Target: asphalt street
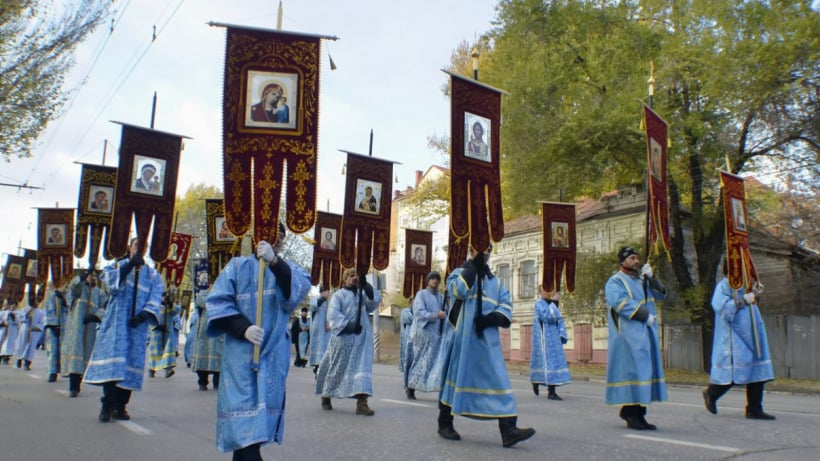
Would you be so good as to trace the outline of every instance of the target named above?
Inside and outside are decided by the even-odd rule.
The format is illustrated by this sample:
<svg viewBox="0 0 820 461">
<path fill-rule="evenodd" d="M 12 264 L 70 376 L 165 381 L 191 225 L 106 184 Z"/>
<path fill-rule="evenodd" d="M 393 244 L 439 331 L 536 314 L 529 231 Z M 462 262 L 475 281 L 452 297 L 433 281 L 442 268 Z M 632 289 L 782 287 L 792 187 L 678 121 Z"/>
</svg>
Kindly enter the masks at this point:
<svg viewBox="0 0 820 461">
<path fill-rule="evenodd" d="M 534 396 L 526 375 L 511 375 L 519 410 L 519 426 L 536 428 L 536 436 L 512 448 L 502 448 L 497 423 L 456 417 L 455 426 L 463 438 L 457 442 L 441 439 L 436 432 L 436 394 L 417 393 L 417 401 L 405 400 L 401 377 L 395 365 L 375 364 L 374 369 L 374 393 L 369 405 L 377 412 L 371 417 L 355 415 L 355 399 L 333 400 L 333 411 L 321 410 L 319 397 L 314 394 L 314 377 L 310 368 L 290 368 L 287 390 L 287 411 L 284 444 L 263 446 L 262 453 L 266 460 L 508 460 L 631 460 L 798 460 L 817 459 L 820 451 L 820 396 L 768 393 L 764 397 L 765 410 L 778 418 L 775 422 L 744 419 L 745 390 L 735 388 L 718 402 L 719 415 L 711 415 L 704 409 L 700 387 L 669 386 L 670 401 L 649 406 L 648 420 L 658 426 L 658 431 L 630 431 L 617 416 L 618 408 L 603 404 L 604 382 L 596 380 L 578 381 L 558 389 L 564 401 L 553 401 Z M 215 390 L 199 391 L 194 373 L 182 366 L 172 378 L 145 378 L 143 392 L 134 392 L 129 408 L 132 421 L 104 423 L 97 421 L 101 388 L 84 384 L 79 398 L 68 398 L 68 379 L 62 378 L 56 383 L 46 383 L 45 352 L 39 351 L 31 372 L 0 364 L 0 460 L 114 460 L 118 461 L 227 460 L 232 457 L 215 449 Z"/>
</svg>

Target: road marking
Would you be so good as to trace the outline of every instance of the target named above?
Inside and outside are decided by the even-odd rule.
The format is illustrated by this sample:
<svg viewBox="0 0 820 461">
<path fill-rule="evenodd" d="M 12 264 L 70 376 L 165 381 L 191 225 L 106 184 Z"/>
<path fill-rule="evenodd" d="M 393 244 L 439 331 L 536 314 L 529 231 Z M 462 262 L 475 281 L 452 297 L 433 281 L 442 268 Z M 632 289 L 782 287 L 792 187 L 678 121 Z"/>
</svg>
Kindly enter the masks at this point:
<svg viewBox="0 0 820 461">
<path fill-rule="evenodd" d="M 734 453 L 740 453 L 743 451 L 738 448 L 692 442 L 656 437 L 628 434 L 623 437 L 664 443 L 701 448 Z"/>
<path fill-rule="evenodd" d="M 69 391 L 67 390 L 62 389 L 58 390 L 56 389 L 53 391 L 66 397 L 70 396 L 69 395 Z"/>
<path fill-rule="evenodd" d="M 129 421 L 119 421 L 118 419 L 117 423 L 123 426 L 127 429 L 137 434 L 142 435 L 151 435 L 152 433 L 151 431 L 133 422 Z"/>
<path fill-rule="evenodd" d="M 38 379 L 37 380 L 41 379 L 41 376 L 33 373 L 28 373 L 28 376 L 34 379 Z"/>
<path fill-rule="evenodd" d="M 382 401 L 386 402 L 399 404 L 403 405 L 420 407 L 429 408 L 432 406 L 427 404 L 422 403 L 405 401 L 401 400 L 385 399 L 379 399 Z"/>
</svg>

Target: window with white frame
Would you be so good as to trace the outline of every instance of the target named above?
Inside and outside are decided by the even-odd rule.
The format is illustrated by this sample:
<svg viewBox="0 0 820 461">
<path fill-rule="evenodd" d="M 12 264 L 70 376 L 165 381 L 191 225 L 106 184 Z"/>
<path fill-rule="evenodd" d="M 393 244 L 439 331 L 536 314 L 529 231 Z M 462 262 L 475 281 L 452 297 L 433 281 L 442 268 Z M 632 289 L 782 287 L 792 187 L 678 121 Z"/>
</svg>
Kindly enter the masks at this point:
<svg viewBox="0 0 820 461">
<path fill-rule="evenodd" d="M 502 264 L 497 267 L 496 274 L 500 282 L 508 291 L 511 290 L 511 272 L 509 264 Z"/>
<path fill-rule="evenodd" d="M 534 261 L 525 261 L 521 263 L 520 270 L 519 290 L 518 297 L 527 299 L 535 297 L 536 291 L 536 267 Z"/>
</svg>

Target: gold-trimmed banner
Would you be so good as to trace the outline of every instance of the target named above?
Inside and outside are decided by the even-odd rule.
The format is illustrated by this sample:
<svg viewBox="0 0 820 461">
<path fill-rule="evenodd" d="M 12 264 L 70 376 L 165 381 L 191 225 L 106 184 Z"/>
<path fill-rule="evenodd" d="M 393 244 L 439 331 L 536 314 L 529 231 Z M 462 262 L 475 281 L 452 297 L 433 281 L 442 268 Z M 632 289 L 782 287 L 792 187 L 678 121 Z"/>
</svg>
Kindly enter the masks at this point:
<svg viewBox="0 0 820 461">
<path fill-rule="evenodd" d="M 139 241 L 139 250 L 143 251 L 148 248 L 147 239 L 150 231 L 152 237 L 150 248 L 150 258 L 156 262 L 163 262 L 168 255 L 170 235 L 172 230 L 179 164 L 184 136 L 117 122 L 122 126 L 116 186 L 110 238 L 108 248 L 111 255 L 116 258 L 124 257 L 127 252 L 133 216 Z"/>
<path fill-rule="evenodd" d="M 324 288 L 338 288 L 341 283 L 341 276 L 340 255 L 341 247 L 339 243 L 342 227 L 342 215 L 318 211 L 314 234 L 315 245 L 313 251 L 313 259 L 311 273 L 311 284 L 320 284 Z"/>
<path fill-rule="evenodd" d="M 117 168 L 99 165 L 82 164 L 81 179 L 78 197 L 77 220 L 74 248 L 74 257 L 81 258 L 85 253 L 89 235 L 91 241 L 88 253 L 88 267 L 96 267 L 102 247 L 104 251 L 104 259 L 114 259 L 108 250 L 112 217 L 115 204 L 115 192 L 117 176 Z"/>
<path fill-rule="evenodd" d="M 745 200 L 744 179 L 724 171 L 719 171 L 723 196 L 725 227 L 728 264 L 728 283 L 734 290 L 743 287 L 749 290 L 754 282 L 759 281 L 758 273 L 752 259 L 748 243 L 748 229 L 749 223 Z"/>
<path fill-rule="evenodd" d="M 74 209 L 56 208 L 38 208 L 38 280 L 40 285 L 47 284 L 50 272 L 53 285 L 58 288 L 71 279 L 73 267 L 74 215 Z"/>
<path fill-rule="evenodd" d="M 26 266 L 26 262 L 25 258 L 18 256 L 9 254 L 6 259 L 6 263 L 3 268 L 3 280 L 0 289 L 0 302 L 5 303 L 6 299 L 17 305 L 22 301 L 25 292 L 24 273 Z"/>
<path fill-rule="evenodd" d="M 502 91 L 455 74 L 448 73 L 451 77 L 451 179 L 450 240 L 457 244 L 448 247 L 448 270 L 461 266 L 470 247 L 483 251 L 490 246 L 491 241 L 500 241 L 504 235 L 504 223 L 501 198 L 500 175 L 500 116 Z"/>
<path fill-rule="evenodd" d="M 230 231 L 238 237 L 248 232 L 253 223 L 253 241 L 275 241 L 278 235 L 279 209 L 283 183 L 287 183 L 285 220 L 287 227 L 296 233 L 304 233 L 314 226 L 316 215 L 317 164 L 320 52 L 321 36 L 225 25 L 227 29 L 223 108 L 223 174 L 225 197 L 225 214 Z M 283 177 L 287 163 L 287 178 Z"/>
<path fill-rule="evenodd" d="M 649 237 L 650 251 L 654 248 L 654 253 L 659 253 L 658 244 L 662 245 L 667 253 L 671 245 L 671 236 L 669 230 L 669 212 L 667 188 L 667 157 L 668 135 L 668 124 L 648 106 L 644 104 L 644 121 L 646 129 L 647 157 L 648 192 L 650 196 L 648 203 L 650 204 Z"/>
<path fill-rule="evenodd" d="M 162 262 L 157 264 L 157 270 L 164 275 L 167 287 L 172 284 L 179 289 L 182 282 L 192 242 L 192 237 L 191 235 L 172 232 L 170 238 L 169 252 L 166 259 Z"/>
<path fill-rule="evenodd" d="M 542 281 L 542 286 L 547 293 L 560 290 L 562 274 L 565 276 L 567 292 L 574 292 L 575 286 L 576 252 L 576 213 L 574 204 L 562 203 L 542 202 L 542 247 L 544 266 Z"/>
<path fill-rule="evenodd" d="M 418 290 L 423 289 L 426 285 L 426 276 L 431 270 L 432 266 L 433 246 L 432 248 L 433 237 L 433 233 L 429 231 L 405 229 L 405 262 L 403 292 L 405 298 L 412 298 Z"/>
</svg>

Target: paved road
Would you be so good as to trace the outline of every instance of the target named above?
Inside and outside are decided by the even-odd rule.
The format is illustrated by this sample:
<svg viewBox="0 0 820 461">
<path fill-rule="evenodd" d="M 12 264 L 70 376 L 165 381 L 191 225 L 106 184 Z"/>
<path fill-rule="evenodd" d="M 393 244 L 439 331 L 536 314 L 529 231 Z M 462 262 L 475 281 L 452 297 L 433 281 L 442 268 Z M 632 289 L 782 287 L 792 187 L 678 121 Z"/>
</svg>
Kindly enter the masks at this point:
<svg viewBox="0 0 820 461">
<path fill-rule="evenodd" d="M 313 375 L 310 369 L 292 368 L 288 379 L 287 416 L 284 445 L 265 445 L 261 451 L 266 459 L 380 460 L 575 460 L 644 460 L 667 459 L 694 460 L 796 460 L 817 459 L 820 448 L 820 396 L 767 393 L 764 400 L 766 411 L 778 416 L 777 422 L 753 421 L 744 419 L 745 394 L 742 389 L 729 392 L 719 403 L 719 416 L 705 412 L 699 388 L 674 386 L 669 389 L 670 401 L 650 406 L 648 420 L 660 427 L 657 432 L 629 431 L 617 416 L 617 409 L 603 404 L 604 383 L 593 381 L 576 382 L 558 389 L 564 401 L 556 402 L 534 396 L 525 376 L 512 376 L 520 414 L 519 426 L 534 426 L 537 435 L 511 449 L 503 449 L 496 423 L 456 417 L 455 425 L 463 440 L 455 443 L 436 436 L 436 395 L 418 393 L 419 401 L 405 401 L 400 376 L 394 365 L 374 365 L 373 418 L 354 415 L 355 400 L 334 401 L 334 411 L 322 411 L 318 397 L 313 394 Z M 230 455 L 217 452 L 214 440 L 216 391 L 198 391 L 194 373 L 182 367 L 173 378 L 146 378 L 143 391 L 133 395 L 130 406 L 131 422 L 98 423 L 100 388 L 85 385 L 79 398 L 68 399 L 67 380 L 47 384 L 44 353 L 39 350 L 32 372 L 0 365 L 0 460 L 111 460 L 124 461 L 209 460 L 230 459 Z"/>
</svg>

